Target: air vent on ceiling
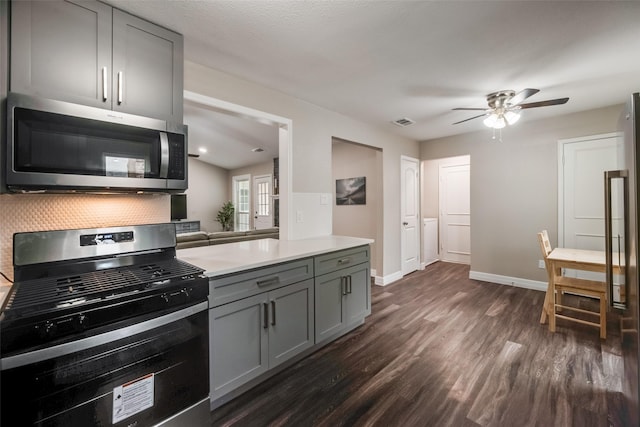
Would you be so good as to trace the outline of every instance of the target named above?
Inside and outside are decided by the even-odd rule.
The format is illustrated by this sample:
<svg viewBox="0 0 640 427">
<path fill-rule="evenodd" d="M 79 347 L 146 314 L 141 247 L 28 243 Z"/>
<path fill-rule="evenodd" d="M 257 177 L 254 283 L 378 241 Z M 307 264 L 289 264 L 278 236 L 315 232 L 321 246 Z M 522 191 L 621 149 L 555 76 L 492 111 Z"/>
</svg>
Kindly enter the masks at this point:
<svg viewBox="0 0 640 427">
<path fill-rule="evenodd" d="M 261 148 L 255 148 L 250 151 L 258 153 L 260 152 L 262 152 L 265 150 Z"/>
<path fill-rule="evenodd" d="M 401 118 L 391 122 L 394 124 L 401 127 L 405 127 L 415 123 L 414 121 L 408 118 Z"/>
</svg>

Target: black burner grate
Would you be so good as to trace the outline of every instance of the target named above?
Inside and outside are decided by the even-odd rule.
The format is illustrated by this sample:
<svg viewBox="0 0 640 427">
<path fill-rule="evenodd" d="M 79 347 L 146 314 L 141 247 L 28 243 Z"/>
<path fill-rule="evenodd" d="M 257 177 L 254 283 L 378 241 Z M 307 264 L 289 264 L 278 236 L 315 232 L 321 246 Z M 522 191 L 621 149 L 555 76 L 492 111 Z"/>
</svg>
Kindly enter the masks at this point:
<svg viewBox="0 0 640 427">
<path fill-rule="evenodd" d="M 137 292 L 161 284 L 167 280 L 201 272 L 202 270 L 176 259 L 168 259 L 141 264 L 89 272 L 62 277 L 55 277 L 23 281 L 18 283 L 18 289 L 10 296 L 4 311 L 12 311 L 29 312 L 70 306 L 93 300 L 113 298 L 132 292 Z"/>
</svg>

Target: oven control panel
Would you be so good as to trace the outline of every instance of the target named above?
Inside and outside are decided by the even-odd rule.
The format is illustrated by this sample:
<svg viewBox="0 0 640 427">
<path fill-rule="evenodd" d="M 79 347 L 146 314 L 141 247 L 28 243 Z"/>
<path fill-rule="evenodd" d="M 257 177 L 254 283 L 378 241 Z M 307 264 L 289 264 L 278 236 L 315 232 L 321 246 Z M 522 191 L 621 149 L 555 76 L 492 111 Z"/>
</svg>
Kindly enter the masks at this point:
<svg viewBox="0 0 640 427">
<path fill-rule="evenodd" d="M 91 246 L 107 244 L 113 244 L 117 243 L 130 242 L 134 241 L 134 235 L 133 231 L 127 231 L 123 232 L 110 233 L 96 234 L 92 234 L 80 235 L 80 246 Z"/>
</svg>

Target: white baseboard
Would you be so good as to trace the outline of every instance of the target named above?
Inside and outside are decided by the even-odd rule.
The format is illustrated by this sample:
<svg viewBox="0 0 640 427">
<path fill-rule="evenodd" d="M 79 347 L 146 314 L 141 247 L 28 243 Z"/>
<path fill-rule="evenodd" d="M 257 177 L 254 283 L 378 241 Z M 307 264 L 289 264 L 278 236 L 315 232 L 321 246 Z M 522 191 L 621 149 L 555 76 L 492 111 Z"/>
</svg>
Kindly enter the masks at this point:
<svg viewBox="0 0 640 427">
<path fill-rule="evenodd" d="M 375 280 L 374 281 L 375 285 L 381 286 L 385 286 L 390 284 L 402 278 L 402 273 L 403 272 L 399 271 L 386 276 L 375 276 Z"/>
<path fill-rule="evenodd" d="M 535 290 L 546 292 L 547 288 L 547 282 L 537 281 L 526 279 L 480 272 L 470 270 L 469 277 L 471 279 L 490 282 L 500 284 Z"/>
</svg>

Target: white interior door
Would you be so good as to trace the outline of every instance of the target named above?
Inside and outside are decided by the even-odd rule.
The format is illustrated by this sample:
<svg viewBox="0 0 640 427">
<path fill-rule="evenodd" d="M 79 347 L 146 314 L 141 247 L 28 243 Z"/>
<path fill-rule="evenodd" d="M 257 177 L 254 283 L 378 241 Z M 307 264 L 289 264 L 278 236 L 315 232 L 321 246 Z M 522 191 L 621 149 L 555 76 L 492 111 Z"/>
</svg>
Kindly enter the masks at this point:
<svg viewBox="0 0 640 427">
<path fill-rule="evenodd" d="M 559 239 L 558 246 L 571 248 L 604 251 L 605 247 L 604 236 L 604 171 L 620 169 L 623 164 L 621 156 L 623 140 L 619 134 L 606 134 L 559 141 Z M 570 270 L 566 270 L 565 275 L 604 281 L 604 273 L 598 273 Z M 621 217 L 620 213 L 615 211 L 614 205 L 613 219 L 615 229 Z M 617 293 L 614 289 L 614 301 Z"/>
<path fill-rule="evenodd" d="M 233 176 L 233 203 L 235 208 L 234 213 L 234 231 L 249 231 L 250 205 L 250 175 L 241 175 L 239 176 Z"/>
<path fill-rule="evenodd" d="M 405 275 L 411 272 L 418 270 L 419 266 L 419 176 L 419 163 L 417 159 L 402 156 L 401 161 L 401 218 L 402 222 L 401 231 L 401 244 L 402 274 Z"/>
<path fill-rule="evenodd" d="M 271 175 L 254 176 L 254 229 L 263 229 L 273 227 L 272 190 L 272 180 Z"/>
<path fill-rule="evenodd" d="M 471 215 L 470 208 L 470 164 L 453 164 L 451 165 L 441 165 L 439 171 L 440 238 L 440 259 L 443 261 L 470 264 L 470 219 Z"/>
</svg>

